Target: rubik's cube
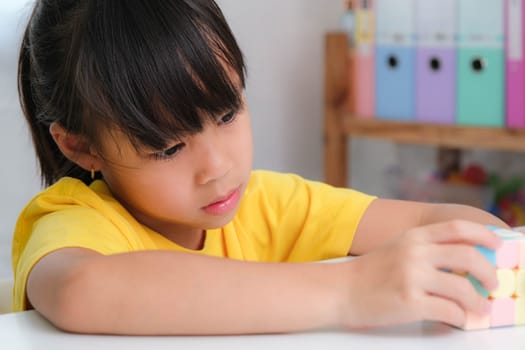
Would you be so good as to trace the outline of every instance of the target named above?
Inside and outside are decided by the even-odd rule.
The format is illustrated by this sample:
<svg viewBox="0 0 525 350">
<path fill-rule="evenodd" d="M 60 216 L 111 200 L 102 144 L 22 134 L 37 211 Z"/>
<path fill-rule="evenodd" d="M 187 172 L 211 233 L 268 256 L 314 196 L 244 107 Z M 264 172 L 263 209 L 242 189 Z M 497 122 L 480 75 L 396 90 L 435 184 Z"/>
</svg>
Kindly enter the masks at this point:
<svg viewBox="0 0 525 350">
<path fill-rule="evenodd" d="M 499 285 L 497 290 L 491 291 L 484 289 L 476 279 L 469 275 L 466 276 L 473 284 L 479 293 L 488 298 L 491 304 L 491 310 L 489 314 L 485 316 L 481 316 L 469 313 L 467 315 L 467 321 L 463 329 L 467 330 L 484 329 L 494 327 L 521 325 L 525 325 L 525 235 L 519 232 L 495 227 L 490 227 L 503 241 L 502 246 L 495 251 L 480 247 L 477 248 L 491 263 L 497 267 L 497 274 Z"/>
</svg>

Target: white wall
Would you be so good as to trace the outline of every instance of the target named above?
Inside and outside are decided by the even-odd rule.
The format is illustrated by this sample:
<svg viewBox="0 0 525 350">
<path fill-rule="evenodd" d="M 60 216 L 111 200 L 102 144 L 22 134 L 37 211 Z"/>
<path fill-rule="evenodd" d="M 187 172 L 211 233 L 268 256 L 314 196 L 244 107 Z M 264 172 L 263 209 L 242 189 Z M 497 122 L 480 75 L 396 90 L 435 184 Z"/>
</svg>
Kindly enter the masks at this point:
<svg viewBox="0 0 525 350">
<path fill-rule="evenodd" d="M 25 204 L 39 188 L 39 180 L 36 169 L 36 163 L 28 133 L 25 126 L 18 102 L 16 84 L 16 68 L 18 44 L 22 33 L 24 21 L 24 14 L 28 13 L 25 0 L 0 1 L 0 116 L 2 120 L 0 130 L 0 278 L 10 274 L 10 266 L 9 255 L 12 230 L 18 214 Z"/>
</svg>

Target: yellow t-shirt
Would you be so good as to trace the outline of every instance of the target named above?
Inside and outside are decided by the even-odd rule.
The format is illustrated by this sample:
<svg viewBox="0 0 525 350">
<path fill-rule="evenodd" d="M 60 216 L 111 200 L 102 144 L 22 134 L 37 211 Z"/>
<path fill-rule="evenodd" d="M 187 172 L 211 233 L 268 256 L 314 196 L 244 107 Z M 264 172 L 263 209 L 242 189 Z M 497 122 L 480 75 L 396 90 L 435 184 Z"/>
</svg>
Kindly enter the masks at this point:
<svg viewBox="0 0 525 350">
<path fill-rule="evenodd" d="M 319 182 L 308 181 L 296 175 L 275 173 L 266 171 L 253 171 L 236 217 L 224 227 L 207 231 L 203 248 L 194 253 L 252 261 L 277 262 L 300 262 L 320 260 L 345 256 L 349 250 L 358 224 L 365 210 L 374 197 L 348 189 L 335 188 Z M 106 255 L 144 250 L 164 250 L 191 251 L 178 245 L 136 221 L 131 215 L 113 196 L 103 181 L 95 181 L 88 187 L 77 179 L 65 177 L 33 198 L 20 215 L 15 229 L 12 250 L 12 261 L 15 279 L 13 311 L 26 309 L 26 282 L 31 269 L 40 258 L 55 250 L 68 247 L 83 247 Z"/>
</svg>

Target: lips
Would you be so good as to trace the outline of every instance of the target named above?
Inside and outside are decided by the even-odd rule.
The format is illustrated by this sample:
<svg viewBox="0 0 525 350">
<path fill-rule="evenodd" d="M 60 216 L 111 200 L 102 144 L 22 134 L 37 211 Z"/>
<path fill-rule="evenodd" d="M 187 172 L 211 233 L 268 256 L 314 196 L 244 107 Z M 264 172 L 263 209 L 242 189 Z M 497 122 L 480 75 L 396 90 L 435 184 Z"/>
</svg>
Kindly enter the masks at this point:
<svg viewBox="0 0 525 350">
<path fill-rule="evenodd" d="M 236 189 L 232 191 L 227 195 L 222 197 L 210 204 L 209 204 L 202 208 L 206 213 L 213 215 L 223 215 L 228 213 L 232 210 L 235 209 L 240 199 L 240 188 L 236 188 Z"/>
</svg>

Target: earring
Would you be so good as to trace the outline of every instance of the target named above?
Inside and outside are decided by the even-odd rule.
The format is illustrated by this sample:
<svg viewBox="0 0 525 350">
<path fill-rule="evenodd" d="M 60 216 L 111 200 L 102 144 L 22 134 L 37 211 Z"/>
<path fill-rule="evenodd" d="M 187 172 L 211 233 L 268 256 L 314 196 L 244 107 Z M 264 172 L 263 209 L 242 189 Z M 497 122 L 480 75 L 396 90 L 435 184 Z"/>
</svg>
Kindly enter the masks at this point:
<svg viewBox="0 0 525 350">
<path fill-rule="evenodd" d="M 95 180 L 95 170 L 93 166 L 91 168 L 91 180 Z"/>
</svg>

